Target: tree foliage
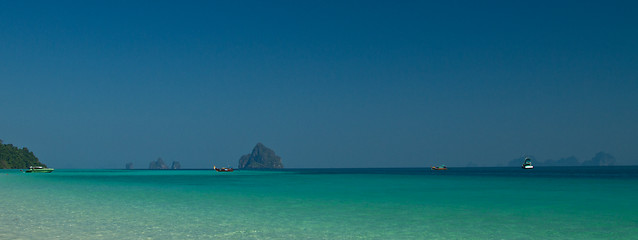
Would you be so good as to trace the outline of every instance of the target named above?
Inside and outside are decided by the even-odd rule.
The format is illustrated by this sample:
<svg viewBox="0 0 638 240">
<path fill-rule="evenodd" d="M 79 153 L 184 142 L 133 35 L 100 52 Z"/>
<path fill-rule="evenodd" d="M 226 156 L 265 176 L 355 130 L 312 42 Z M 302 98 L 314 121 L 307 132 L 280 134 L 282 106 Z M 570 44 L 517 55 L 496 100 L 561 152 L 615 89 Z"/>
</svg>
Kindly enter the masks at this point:
<svg viewBox="0 0 638 240">
<path fill-rule="evenodd" d="M 21 149 L 10 144 L 3 144 L 2 140 L 0 140 L 0 169 L 26 169 L 30 166 L 41 166 L 46 167 L 46 165 L 40 162 L 38 158 L 34 155 L 35 154 L 25 147 Z"/>
</svg>

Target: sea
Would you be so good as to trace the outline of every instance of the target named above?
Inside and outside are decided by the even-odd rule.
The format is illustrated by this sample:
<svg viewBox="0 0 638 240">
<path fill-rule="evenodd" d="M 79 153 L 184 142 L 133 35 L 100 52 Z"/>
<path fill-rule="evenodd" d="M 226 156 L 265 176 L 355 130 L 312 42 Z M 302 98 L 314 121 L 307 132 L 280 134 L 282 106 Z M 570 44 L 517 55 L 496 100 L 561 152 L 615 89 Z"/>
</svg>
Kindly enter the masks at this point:
<svg viewBox="0 0 638 240">
<path fill-rule="evenodd" d="M 51 173 L 24 173 L 18 170 L 0 170 L 0 239 L 277 239 L 580 239 L 638 239 L 638 166 L 617 166 L 613 167 L 537 167 L 532 170 L 524 170 L 519 167 L 453 168 L 439 172 L 426 168 L 323 169 L 245 170 L 223 173 L 207 170 L 71 170 L 57 169 Z"/>
</svg>

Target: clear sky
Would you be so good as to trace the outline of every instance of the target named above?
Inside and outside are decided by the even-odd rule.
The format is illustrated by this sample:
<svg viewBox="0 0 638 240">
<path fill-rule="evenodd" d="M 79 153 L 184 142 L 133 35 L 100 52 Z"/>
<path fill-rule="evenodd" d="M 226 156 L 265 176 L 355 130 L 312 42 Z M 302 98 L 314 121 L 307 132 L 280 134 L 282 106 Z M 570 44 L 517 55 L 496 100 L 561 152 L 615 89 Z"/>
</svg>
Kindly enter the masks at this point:
<svg viewBox="0 0 638 240">
<path fill-rule="evenodd" d="M 632 1 L 186 1 L 0 1 L 0 140 L 32 150 L 41 161 L 55 168 L 122 168 L 129 161 L 137 168 L 148 168 L 149 162 L 161 157 L 165 162 L 180 161 L 183 168 L 210 168 L 214 164 L 236 166 L 241 155 L 248 153 L 260 141 L 280 155 L 286 168 L 355 167 L 428 167 L 434 164 L 499 166 L 526 153 L 543 160 L 575 156 L 583 162 L 602 150 L 616 157 L 616 165 L 638 164 L 638 2 Z"/>
</svg>

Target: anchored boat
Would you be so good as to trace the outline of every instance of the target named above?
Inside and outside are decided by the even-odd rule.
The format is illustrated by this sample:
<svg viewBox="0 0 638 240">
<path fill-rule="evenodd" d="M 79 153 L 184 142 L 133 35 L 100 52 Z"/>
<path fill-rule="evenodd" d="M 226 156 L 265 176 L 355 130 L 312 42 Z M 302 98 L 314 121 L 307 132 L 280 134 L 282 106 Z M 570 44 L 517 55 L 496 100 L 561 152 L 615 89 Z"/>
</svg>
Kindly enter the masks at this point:
<svg viewBox="0 0 638 240">
<path fill-rule="evenodd" d="M 447 167 L 445 165 L 441 165 L 439 166 L 434 166 L 430 168 L 433 170 L 447 170 Z"/>
<path fill-rule="evenodd" d="M 235 170 L 232 168 L 216 168 L 214 165 L 214 170 L 216 170 L 218 172 L 232 172 Z"/>
<path fill-rule="evenodd" d="M 24 171 L 27 173 L 50 173 L 55 170 L 52 168 L 47 168 L 40 166 L 30 166 L 28 170 Z"/>
<path fill-rule="evenodd" d="M 531 159 L 528 157 L 526 157 L 523 164 L 522 163 L 522 168 L 525 169 L 532 169 L 534 168 L 532 164 Z"/>
</svg>

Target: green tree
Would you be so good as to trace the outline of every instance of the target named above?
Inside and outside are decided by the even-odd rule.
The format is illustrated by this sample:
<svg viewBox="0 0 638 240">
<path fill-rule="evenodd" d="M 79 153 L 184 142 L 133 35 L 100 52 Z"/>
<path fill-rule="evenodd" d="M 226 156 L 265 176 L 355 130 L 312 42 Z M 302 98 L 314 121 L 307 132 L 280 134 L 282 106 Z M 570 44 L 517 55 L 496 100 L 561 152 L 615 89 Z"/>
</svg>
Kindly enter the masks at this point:
<svg viewBox="0 0 638 240">
<path fill-rule="evenodd" d="M 28 148 L 24 147 L 21 149 L 10 144 L 4 144 L 2 140 L 0 140 L 0 168 L 5 169 L 25 169 L 30 167 L 28 166 L 41 166 L 46 167 L 46 165 L 40 162 L 38 158 Z"/>
</svg>

